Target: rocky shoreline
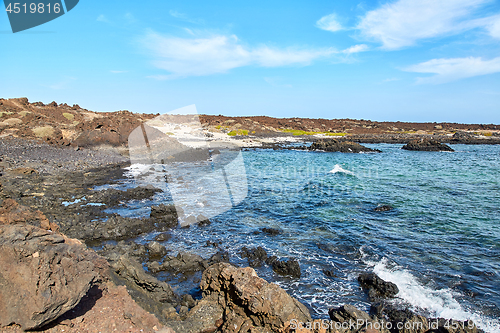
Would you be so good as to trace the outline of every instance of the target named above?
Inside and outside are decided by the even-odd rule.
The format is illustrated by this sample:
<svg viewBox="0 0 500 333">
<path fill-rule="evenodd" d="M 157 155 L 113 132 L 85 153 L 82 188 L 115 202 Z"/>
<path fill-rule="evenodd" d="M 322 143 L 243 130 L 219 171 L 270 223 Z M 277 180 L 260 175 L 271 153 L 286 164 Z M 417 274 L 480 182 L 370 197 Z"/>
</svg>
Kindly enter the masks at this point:
<svg viewBox="0 0 500 333">
<path fill-rule="evenodd" d="M 349 305 L 330 310 L 328 320 L 312 319 L 307 308 L 276 285 L 259 278 L 251 267 L 267 265 L 278 274 L 300 279 L 300 267 L 296 260 L 268 256 L 264 249 L 242 247 L 242 257 L 247 258 L 249 267 L 236 267 L 231 264 L 231 259 L 220 244 L 206 244 L 221 249 L 208 259 L 185 251 L 170 257 L 162 243 L 168 242 L 170 229 L 178 227 L 176 212 L 166 205 L 154 207 L 149 217 L 129 218 L 105 212 L 108 208 L 119 207 L 130 200 L 149 200 L 158 190 L 152 187 L 138 187 L 122 191 L 111 188 L 93 190 L 97 186 L 116 183 L 122 178 L 126 161 L 113 153 L 92 151 L 87 149 L 59 148 L 22 139 L 6 139 L 1 142 L 0 244 L 3 271 L 1 297 L 9 301 L 2 306 L 1 327 L 6 332 L 34 329 L 50 332 L 71 331 L 79 332 L 108 331 L 217 332 L 426 332 L 430 331 L 463 332 L 480 332 L 473 323 L 421 317 L 406 309 L 393 308 L 385 299 L 398 293 L 394 286 L 374 276 L 360 276 L 360 292 L 366 292 L 372 302 L 371 313 L 365 313 Z M 154 277 L 155 272 L 169 272 L 200 286 L 198 295 L 176 294 L 170 285 Z M 51 298 L 27 303 L 17 294 L 8 291 L 24 289 L 35 295 L 41 295 L 50 290 Z M 135 237 L 153 231 L 157 233 L 154 241 L 143 244 L 134 241 Z M 23 282 L 10 277 L 21 267 L 27 267 L 23 276 L 33 277 Z M 271 235 L 281 231 L 270 228 L 262 231 Z M 30 158 L 25 159 L 19 151 L 29 151 Z M 12 304 L 17 304 L 15 314 L 10 311 Z M 405 323 L 417 323 L 410 330 Z M 45 164 L 42 158 L 52 161 Z M 75 162 L 83 162 L 74 168 Z"/>
<path fill-rule="evenodd" d="M 253 268 L 264 266 L 281 276 L 297 279 L 301 277 L 300 258 L 281 258 L 267 254 L 263 248 L 240 247 L 240 257 L 246 259 L 246 267 L 237 267 L 221 243 L 207 242 L 206 246 L 215 249 L 215 254 L 205 257 L 184 250 L 172 255 L 165 248 L 173 229 L 179 228 L 176 212 L 170 205 L 152 206 L 148 217 L 124 217 L 109 211 L 124 208 L 132 201 L 150 201 L 160 190 L 151 186 L 137 186 L 122 190 L 113 187 L 124 179 L 125 167 L 130 165 L 126 147 L 128 134 L 143 121 L 152 119 L 155 115 L 137 115 L 127 112 L 97 114 L 74 105 L 31 103 L 26 99 L 0 100 L 0 251 L 3 270 L 0 274 L 0 331 L 12 332 L 32 329 L 50 332 L 93 332 L 97 331 L 148 332 L 412 332 L 481 332 L 473 323 L 423 317 L 407 309 L 394 307 L 388 299 L 397 294 L 397 287 L 373 274 L 359 275 L 359 292 L 366 294 L 372 305 L 369 314 L 348 305 L 328 310 L 329 318 L 322 320 L 312 318 L 308 309 L 278 286 L 259 278 Z M 209 134 L 229 134 L 240 147 L 272 149 L 296 149 L 333 152 L 377 152 L 358 143 L 404 143 L 413 150 L 449 150 L 441 143 L 500 144 L 499 125 L 489 125 L 381 123 L 345 120 L 274 119 L 266 117 L 244 117 L 200 116 L 203 127 Z M 176 283 L 189 285 L 192 292 L 176 292 Z M 260 232 L 273 236 L 281 233 L 280 229 L 264 228 Z M 137 238 L 153 233 L 155 239 L 141 243 Z M 390 206 L 380 206 L 377 211 L 391 210 Z M 199 221 L 200 229 L 211 221 Z M 157 279 L 165 274 L 172 280 Z M 416 133 L 399 133 L 402 129 Z"/>
</svg>

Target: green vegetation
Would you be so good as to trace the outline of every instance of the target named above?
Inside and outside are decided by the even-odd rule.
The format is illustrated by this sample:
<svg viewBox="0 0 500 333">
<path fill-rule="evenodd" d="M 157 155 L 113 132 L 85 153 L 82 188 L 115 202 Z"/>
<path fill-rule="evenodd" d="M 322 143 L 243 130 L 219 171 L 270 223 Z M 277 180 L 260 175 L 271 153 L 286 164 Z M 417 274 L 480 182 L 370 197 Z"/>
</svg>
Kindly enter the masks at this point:
<svg viewBox="0 0 500 333">
<path fill-rule="evenodd" d="M 39 127 L 35 128 L 32 130 L 34 134 L 38 137 L 47 137 L 52 135 L 54 131 L 54 129 L 50 126 L 45 126 L 43 127 Z"/>
<path fill-rule="evenodd" d="M 0 112 L 0 118 L 3 117 L 4 113 L 6 115 L 10 115 L 14 113 L 12 112 Z"/>
<path fill-rule="evenodd" d="M 248 130 L 237 129 L 239 130 L 233 130 L 228 133 L 229 136 L 247 136 L 249 132 Z"/>
<path fill-rule="evenodd" d="M 63 113 L 62 115 L 67 119 L 70 121 L 72 121 L 74 119 L 74 115 L 70 113 Z"/>
<path fill-rule="evenodd" d="M 27 115 L 31 113 L 32 112 L 26 111 L 21 111 L 20 113 L 19 111 L 19 115 L 22 117 L 25 117 Z"/>
</svg>

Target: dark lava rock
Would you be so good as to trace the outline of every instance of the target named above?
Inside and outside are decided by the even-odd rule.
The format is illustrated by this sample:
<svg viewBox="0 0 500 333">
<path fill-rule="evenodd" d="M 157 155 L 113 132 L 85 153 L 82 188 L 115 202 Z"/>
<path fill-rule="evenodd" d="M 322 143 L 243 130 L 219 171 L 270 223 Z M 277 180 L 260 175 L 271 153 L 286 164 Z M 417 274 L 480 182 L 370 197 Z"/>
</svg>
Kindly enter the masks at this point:
<svg viewBox="0 0 500 333">
<path fill-rule="evenodd" d="M 452 137 L 452 141 L 454 141 L 462 143 L 470 143 L 474 137 L 474 136 L 466 132 L 461 131 L 457 131 Z"/>
<path fill-rule="evenodd" d="M 77 240 L 67 238 L 62 235 L 30 225 L 22 224 L 14 225 L 0 225 L 0 327 L 15 323 L 21 325 L 24 330 L 40 328 L 76 306 L 94 284 L 108 276 L 106 272 L 109 266 L 105 260 L 89 250 Z"/>
<path fill-rule="evenodd" d="M 149 271 L 151 271 L 153 274 L 162 271 L 167 271 L 176 274 L 190 275 L 196 272 L 201 271 L 207 267 L 208 267 L 208 262 L 198 255 L 185 252 L 179 252 L 177 256 L 166 256 L 163 263 L 156 262 L 149 263 L 146 265 Z"/>
<path fill-rule="evenodd" d="M 127 238 L 133 238 L 141 234 L 156 231 L 164 231 L 172 228 L 173 224 L 177 225 L 177 222 L 172 223 L 172 219 L 131 218 L 127 217 L 123 217 L 115 213 L 104 222 L 100 221 L 83 221 L 86 223 L 74 224 L 70 234 L 74 237 L 88 241 L 119 240 Z"/>
<path fill-rule="evenodd" d="M 101 203 L 105 204 L 107 207 L 111 207 L 119 205 L 126 201 L 148 199 L 152 197 L 157 193 L 163 191 L 150 185 L 144 187 L 140 186 L 135 188 L 130 188 L 125 191 L 114 189 L 108 189 L 100 191 L 96 193 L 89 197 L 89 202 Z"/>
<path fill-rule="evenodd" d="M 323 269 L 322 272 L 326 275 L 324 276 L 331 277 L 337 277 L 337 276 L 334 271 L 334 270 Z"/>
<path fill-rule="evenodd" d="M 177 212 L 175 205 L 167 205 L 161 204 L 158 206 L 152 206 L 151 209 L 150 218 L 165 225 L 170 228 L 175 228 L 178 224 L 178 214 L 182 215 L 182 212 Z"/>
<path fill-rule="evenodd" d="M 164 246 L 160 244 L 156 241 L 152 241 L 147 244 L 146 247 L 147 248 L 149 253 L 150 259 L 159 258 L 160 258 L 167 254 L 167 250 L 166 250 L 165 246 Z"/>
<path fill-rule="evenodd" d="M 300 266 L 297 260 L 293 259 L 286 260 L 278 260 L 276 256 L 270 256 L 265 262 L 270 265 L 275 272 L 281 275 L 289 276 L 297 278 L 301 278 L 301 271 Z"/>
<path fill-rule="evenodd" d="M 398 287 L 394 283 L 385 281 L 378 276 L 374 273 L 363 273 L 358 276 L 358 281 L 363 289 L 367 290 L 370 298 L 371 299 L 394 297 L 399 291 Z"/>
<path fill-rule="evenodd" d="M 357 323 L 359 319 L 361 321 L 370 321 L 371 319 L 367 313 L 362 311 L 351 305 L 346 304 L 338 308 L 333 308 L 329 309 L 328 313 L 331 320 L 335 322 L 340 322 L 340 323 L 352 321 Z"/>
<path fill-rule="evenodd" d="M 229 255 L 227 252 L 220 250 L 218 252 L 211 257 L 210 257 L 208 261 L 209 265 L 222 262 L 229 262 Z"/>
<path fill-rule="evenodd" d="M 405 150 L 416 151 L 448 151 L 453 152 L 454 150 L 445 144 L 440 143 L 434 140 L 430 140 L 421 138 L 423 139 L 417 139 L 409 141 L 408 144 L 405 145 L 401 148 Z"/>
<path fill-rule="evenodd" d="M 315 142 L 310 146 L 309 150 L 317 150 L 329 152 L 357 153 L 364 152 L 381 152 L 380 150 L 368 148 L 363 146 L 358 143 L 346 141 L 340 141 L 332 139 L 333 140 L 322 140 Z"/>
<path fill-rule="evenodd" d="M 266 228 L 266 227 L 261 229 L 262 233 L 264 233 L 273 236 L 278 235 L 283 233 L 284 232 L 280 229 L 274 228 Z"/>
<path fill-rule="evenodd" d="M 113 278 L 117 284 L 126 285 L 127 289 L 134 300 L 147 311 L 155 314 L 160 321 L 165 322 L 167 315 L 168 309 L 177 306 L 180 301 L 179 297 L 166 282 L 160 281 L 154 277 L 146 273 L 139 262 L 123 254 L 112 266 L 114 273 Z"/>
<path fill-rule="evenodd" d="M 378 207 L 374 208 L 374 211 L 379 212 L 383 212 L 390 211 L 394 209 L 392 206 L 386 205 L 380 205 L 382 206 L 376 206 Z"/>
<path fill-rule="evenodd" d="M 155 241 L 162 242 L 167 241 L 172 237 L 171 234 L 167 233 L 161 233 L 157 235 L 154 239 Z"/>
<path fill-rule="evenodd" d="M 120 259 L 120 256 L 127 255 L 133 258 L 138 261 L 142 261 L 146 259 L 148 252 L 146 246 L 130 241 L 121 240 L 115 244 L 111 243 L 103 244 L 101 248 L 97 251 L 100 255 L 104 257 L 111 263 L 112 263 Z"/>
<path fill-rule="evenodd" d="M 245 247 L 244 246 L 241 250 L 241 257 L 243 258 L 247 258 L 249 266 L 252 267 L 260 267 L 266 260 L 268 258 L 267 253 L 263 248 L 259 246 L 259 247 L 255 248 L 251 248 L 249 249 Z"/>
<path fill-rule="evenodd" d="M 198 226 L 201 227 L 207 226 L 211 224 L 211 222 L 208 218 L 201 214 L 197 216 Z"/>
</svg>

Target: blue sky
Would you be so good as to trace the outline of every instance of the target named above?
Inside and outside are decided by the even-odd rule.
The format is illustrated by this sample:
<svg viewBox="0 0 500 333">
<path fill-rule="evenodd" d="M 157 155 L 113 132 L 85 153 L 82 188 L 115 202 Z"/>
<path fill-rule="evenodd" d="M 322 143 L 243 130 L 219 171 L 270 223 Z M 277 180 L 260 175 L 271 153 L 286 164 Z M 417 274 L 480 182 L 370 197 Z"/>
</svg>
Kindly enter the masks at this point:
<svg viewBox="0 0 500 333">
<path fill-rule="evenodd" d="M 266 115 L 277 117 L 348 118 L 386 121 L 444 121 L 500 124 L 500 1 L 480 0 L 316 1 L 127 1 L 104 1 L 82 0 L 73 10 L 55 20 L 23 32 L 12 34 L 6 13 L 0 13 L 0 98 L 27 96 L 32 101 L 76 103 L 85 108 L 97 111 L 127 110 L 144 113 L 161 113 L 195 103 L 199 113 L 241 116 Z"/>
</svg>

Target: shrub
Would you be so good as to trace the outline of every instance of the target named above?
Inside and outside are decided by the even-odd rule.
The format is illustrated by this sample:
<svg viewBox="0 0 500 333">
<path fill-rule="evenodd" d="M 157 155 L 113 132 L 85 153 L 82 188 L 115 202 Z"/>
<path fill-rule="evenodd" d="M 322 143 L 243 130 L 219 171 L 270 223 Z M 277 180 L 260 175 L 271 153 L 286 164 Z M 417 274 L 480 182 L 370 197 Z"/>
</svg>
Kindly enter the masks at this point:
<svg viewBox="0 0 500 333">
<path fill-rule="evenodd" d="M 72 121 L 74 119 L 74 115 L 70 113 L 63 113 L 62 115 L 67 119 L 70 121 Z"/>
</svg>

